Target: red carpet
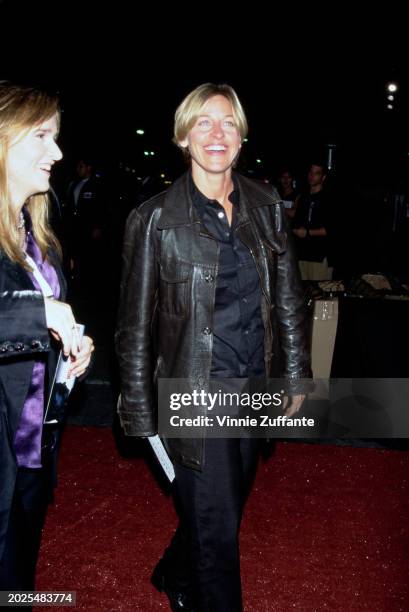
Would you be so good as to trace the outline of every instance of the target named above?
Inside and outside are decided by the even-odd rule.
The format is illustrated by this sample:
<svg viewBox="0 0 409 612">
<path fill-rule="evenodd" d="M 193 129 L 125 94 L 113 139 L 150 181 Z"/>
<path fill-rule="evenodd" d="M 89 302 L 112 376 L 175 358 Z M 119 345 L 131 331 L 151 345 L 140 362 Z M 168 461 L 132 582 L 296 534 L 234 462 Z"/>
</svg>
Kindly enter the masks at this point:
<svg viewBox="0 0 409 612">
<path fill-rule="evenodd" d="M 242 571 L 246 612 L 363 612 L 409 612 L 408 560 L 409 542 L 409 453 L 396 451 L 280 442 L 273 458 L 260 465 L 254 488 L 247 505 L 241 533 Z M 142 459 L 124 459 L 119 456 L 109 429 L 71 427 L 66 430 L 61 456 L 59 485 L 55 504 L 51 506 L 46 525 L 38 570 L 37 588 L 50 591 L 77 590 L 77 609 L 93 611 L 168 611 L 167 598 L 156 592 L 149 582 L 150 573 L 175 528 L 176 518 L 171 499 L 163 494 Z"/>
</svg>

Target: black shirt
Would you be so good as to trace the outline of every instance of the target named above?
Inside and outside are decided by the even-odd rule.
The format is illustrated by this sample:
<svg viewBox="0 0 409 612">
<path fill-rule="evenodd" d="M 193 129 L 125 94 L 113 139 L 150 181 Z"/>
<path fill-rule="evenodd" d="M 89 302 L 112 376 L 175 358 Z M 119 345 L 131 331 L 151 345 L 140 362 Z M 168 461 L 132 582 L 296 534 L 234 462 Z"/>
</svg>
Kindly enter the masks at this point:
<svg viewBox="0 0 409 612">
<path fill-rule="evenodd" d="M 190 183 L 192 199 L 202 221 L 209 234 L 217 240 L 219 247 L 219 260 L 213 323 L 213 344 L 211 376 L 215 378 L 260 376 L 264 374 L 264 329 L 261 313 L 261 292 L 259 275 L 253 258 L 249 250 L 239 239 L 236 234 L 236 229 L 240 220 L 239 193 L 236 185 L 229 198 L 233 205 L 232 223 L 230 227 L 224 209 L 217 200 L 210 200 L 198 190 L 191 176 Z"/>
<path fill-rule="evenodd" d="M 324 227 L 328 234 L 329 222 L 329 204 L 325 192 L 322 190 L 314 194 L 309 193 L 301 194 L 293 222 L 293 228 L 303 227 L 307 229 L 318 229 Z M 308 235 L 304 238 L 296 238 L 297 253 L 300 260 L 318 262 L 322 262 L 328 255 L 328 236 L 310 236 Z"/>
</svg>

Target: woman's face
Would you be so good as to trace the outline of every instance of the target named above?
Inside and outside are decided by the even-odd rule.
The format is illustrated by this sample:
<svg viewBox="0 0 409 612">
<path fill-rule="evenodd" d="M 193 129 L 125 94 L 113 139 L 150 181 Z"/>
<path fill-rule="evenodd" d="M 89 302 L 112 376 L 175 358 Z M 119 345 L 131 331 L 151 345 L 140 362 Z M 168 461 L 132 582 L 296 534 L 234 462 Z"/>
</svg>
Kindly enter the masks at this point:
<svg viewBox="0 0 409 612">
<path fill-rule="evenodd" d="M 222 95 L 217 95 L 210 98 L 203 106 L 195 124 L 188 134 L 186 139 L 179 144 L 184 147 L 188 147 L 192 160 L 192 171 L 203 170 L 208 173 L 223 173 L 230 169 L 241 147 L 241 138 L 233 116 L 233 110 L 230 101 Z"/>
<path fill-rule="evenodd" d="M 30 129 L 23 137 L 17 137 L 11 144 L 8 151 L 7 159 L 8 185 L 13 203 L 17 206 L 22 205 L 27 198 L 37 193 L 48 192 L 51 169 L 54 163 L 62 158 L 62 153 L 55 141 L 57 133 L 57 117 L 55 116 Z"/>
</svg>

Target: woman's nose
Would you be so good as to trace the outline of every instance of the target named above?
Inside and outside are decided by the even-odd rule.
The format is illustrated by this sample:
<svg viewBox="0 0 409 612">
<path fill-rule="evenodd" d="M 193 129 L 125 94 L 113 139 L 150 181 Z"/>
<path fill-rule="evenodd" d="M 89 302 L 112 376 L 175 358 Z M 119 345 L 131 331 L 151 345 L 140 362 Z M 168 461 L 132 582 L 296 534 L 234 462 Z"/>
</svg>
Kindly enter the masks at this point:
<svg viewBox="0 0 409 612">
<path fill-rule="evenodd" d="M 223 130 L 220 122 L 215 122 L 213 126 L 213 128 L 212 132 L 213 136 L 217 138 L 221 138 L 224 136 L 224 132 Z"/>
<path fill-rule="evenodd" d="M 55 141 L 52 145 L 51 152 L 52 158 L 55 162 L 56 161 L 60 160 L 63 156 L 61 149 L 59 147 Z"/>
</svg>

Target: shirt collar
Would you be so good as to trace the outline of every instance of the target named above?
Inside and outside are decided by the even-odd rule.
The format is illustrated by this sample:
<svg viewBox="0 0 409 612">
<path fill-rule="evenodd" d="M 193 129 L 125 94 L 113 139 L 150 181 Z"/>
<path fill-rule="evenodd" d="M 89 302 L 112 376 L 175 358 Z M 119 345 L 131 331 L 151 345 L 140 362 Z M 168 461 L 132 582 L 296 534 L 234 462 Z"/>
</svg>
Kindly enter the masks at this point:
<svg viewBox="0 0 409 612">
<path fill-rule="evenodd" d="M 198 189 L 193 180 L 192 174 L 193 173 L 189 172 L 189 188 L 193 203 L 201 213 L 206 207 L 216 208 L 220 208 L 221 204 L 216 200 L 209 199 Z M 232 192 L 228 196 L 230 201 L 237 210 L 239 210 L 239 190 L 236 178 L 233 173 L 232 177 L 234 188 Z"/>
</svg>

